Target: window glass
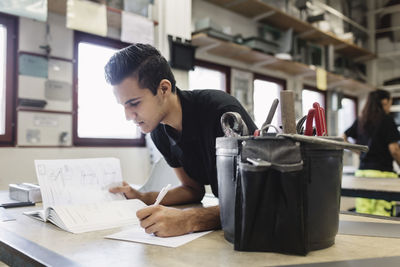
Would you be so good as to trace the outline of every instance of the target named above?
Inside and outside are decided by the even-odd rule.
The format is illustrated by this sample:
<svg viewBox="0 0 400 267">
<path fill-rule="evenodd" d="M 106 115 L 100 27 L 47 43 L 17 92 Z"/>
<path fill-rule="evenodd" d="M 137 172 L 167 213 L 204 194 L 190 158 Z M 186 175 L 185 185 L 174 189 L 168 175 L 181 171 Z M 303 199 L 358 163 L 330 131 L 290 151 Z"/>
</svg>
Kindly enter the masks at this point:
<svg viewBox="0 0 400 267">
<path fill-rule="evenodd" d="M 5 81 L 6 75 L 6 70 L 5 66 L 6 62 L 6 38 L 7 30 L 4 26 L 0 24 L 0 135 L 5 135 L 6 121 L 6 85 Z"/>
<path fill-rule="evenodd" d="M 77 135 L 81 138 L 108 138 L 125 139 L 140 138 L 140 130 L 134 123 L 126 120 L 124 110 L 122 105 L 118 104 L 112 90 L 112 86 L 105 82 L 104 67 L 116 49 L 85 42 L 80 42 L 78 48 L 78 112 Z"/>
<path fill-rule="evenodd" d="M 207 68 L 198 66 L 196 66 L 195 69 L 189 72 L 189 88 L 193 90 L 194 89 L 216 89 L 226 91 L 226 74 L 220 71 Z"/>
<path fill-rule="evenodd" d="M 303 88 L 302 95 L 302 108 L 303 116 L 308 114 L 309 109 L 313 108 L 313 104 L 314 102 L 318 102 L 322 108 L 323 107 L 326 111 L 325 104 L 325 97 L 324 93 L 312 90 L 304 89 Z"/>
<path fill-rule="evenodd" d="M 283 90 L 282 86 L 277 83 L 259 79 L 254 79 L 254 91 L 253 95 L 254 111 L 254 121 L 259 129 L 265 121 L 268 114 L 270 108 L 274 99 L 280 98 L 280 91 Z M 278 126 L 280 125 L 280 105 L 278 105 L 278 108 L 273 118 L 272 123 L 273 125 Z"/>
<path fill-rule="evenodd" d="M 338 117 L 338 134 L 341 135 L 352 125 L 356 118 L 356 101 L 353 99 L 344 97 L 341 101 L 342 108 L 340 110 L 339 108 Z"/>
</svg>

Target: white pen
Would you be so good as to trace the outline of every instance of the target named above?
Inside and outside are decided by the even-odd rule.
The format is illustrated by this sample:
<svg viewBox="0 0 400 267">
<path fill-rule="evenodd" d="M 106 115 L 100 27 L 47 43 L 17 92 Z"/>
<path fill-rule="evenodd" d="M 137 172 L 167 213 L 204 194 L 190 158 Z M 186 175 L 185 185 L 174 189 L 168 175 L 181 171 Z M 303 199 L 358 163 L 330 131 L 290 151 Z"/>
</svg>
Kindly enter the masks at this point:
<svg viewBox="0 0 400 267">
<path fill-rule="evenodd" d="M 161 189 L 161 190 L 158 195 L 154 204 L 152 205 L 159 205 L 163 198 L 164 198 L 168 191 L 171 186 L 171 184 L 168 184 L 168 185 Z"/>
</svg>

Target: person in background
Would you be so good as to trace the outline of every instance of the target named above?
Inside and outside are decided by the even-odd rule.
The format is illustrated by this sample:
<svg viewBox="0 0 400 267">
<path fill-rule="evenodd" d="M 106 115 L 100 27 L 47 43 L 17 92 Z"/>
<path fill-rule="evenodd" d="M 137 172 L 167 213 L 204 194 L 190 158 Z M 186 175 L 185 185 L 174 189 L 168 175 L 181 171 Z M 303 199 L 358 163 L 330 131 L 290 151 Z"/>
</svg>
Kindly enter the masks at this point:
<svg viewBox="0 0 400 267">
<path fill-rule="evenodd" d="M 400 164 L 400 148 L 398 142 L 400 139 L 400 135 L 395 124 L 394 120 L 389 114 L 392 103 L 392 99 L 389 92 L 379 89 L 369 93 L 367 101 L 363 109 L 360 117 L 356 119 L 350 128 L 345 131 L 344 138 L 347 142 L 348 137 L 355 139 L 357 144 L 369 146 L 369 151 L 360 153 L 360 163 L 359 168 L 354 175 L 357 177 L 391 178 L 397 178 L 398 176 L 393 170 L 393 160 Z M 356 212 L 387 216 L 395 216 L 395 203 L 388 202 L 383 200 L 368 199 L 362 198 L 356 198 Z"/>
<path fill-rule="evenodd" d="M 166 59 L 153 46 L 141 44 L 134 44 L 115 53 L 105 67 L 106 80 L 114 87 L 114 93 L 118 102 L 124 107 L 126 119 L 131 120 L 139 127 L 143 133 L 151 133 L 152 140 L 167 162 L 174 170 L 182 185 L 170 190 L 163 199 L 160 205 L 153 205 L 159 192 L 151 192 L 143 193 L 131 188 L 126 182 L 121 186 L 109 190 L 114 193 L 122 192 L 129 198 L 136 198 L 141 200 L 149 206 L 136 212 L 140 223 L 147 233 L 152 233 L 158 236 L 175 236 L 193 232 L 220 228 L 220 213 L 219 206 L 200 208 L 179 209 L 165 206 L 200 202 L 205 193 L 204 185 L 210 184 L 214 195 L 218 197 L 218 188 L 216 164 L 216 137 L 225 136 L 220 121 L 222 115 L 226 112 L 238 112 L 252 134 L 256 128 L 254 122 L 239 102 L 232 96 L 219 90 L 180 90 L 176 85 L 174 76 Z"/>
</svg>

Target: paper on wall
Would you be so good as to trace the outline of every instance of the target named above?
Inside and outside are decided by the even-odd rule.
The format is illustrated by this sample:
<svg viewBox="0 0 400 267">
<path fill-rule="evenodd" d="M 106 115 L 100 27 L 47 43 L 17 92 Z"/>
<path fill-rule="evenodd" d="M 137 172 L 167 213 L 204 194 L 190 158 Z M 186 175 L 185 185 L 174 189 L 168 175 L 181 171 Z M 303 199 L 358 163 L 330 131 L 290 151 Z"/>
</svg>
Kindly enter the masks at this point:
<svg viewBox="0 0 400 267">
<path fill-rule="evenodd" d="M 41 21 L 47 21 L 48 10 L 47 6 L 47 0 L 17 0 L 19 1 L 13 0 L 0 0 L 0 12 L 2 12 L 18 16 L 34 19 Z"/>
<path fill-rule="evenodd" d="M 154 4 L 154 0 L 124 0 L 124 9 L 125 11 L 134 13 L 147 17 L 149 13 L 148 11 L 149 7 L 149 5 Z"/>
<path fill-rule="evenodd" d="M 321 90 L 326 90 L 327 88 L 327 74 L 326 70 L 321 68 L 317 68 L 316 70 L 316 74 L 317 88 Z"/>
<path fill-rule="evenodd" d="M 102 36 L 107 36 L 107 12 L 106 7 L 107 6 L 88 1 L 76 0 L 68 0 L 67 5 L 67 18 L 66 27 L 71 29 L 78 30 Z"/>
<path fill-rule="evenodd" d="M 153 45 L 154 43 L 154 22 L 142 16 L 127 12 L 122 11 L 121 32 L 121 41 L 132 43 L 143 43 Z"/>
<path fill-rule="evenodd" d="M 20 54 L 19 57 L 18 66 L 19 64 L 19 74 L 21 75 L 25 75 L 35 77 L 44 78 L 48 78 L 48 62 L 47 58 L 40 56 L 31 55 L 25 54 Z"/>
</svg>

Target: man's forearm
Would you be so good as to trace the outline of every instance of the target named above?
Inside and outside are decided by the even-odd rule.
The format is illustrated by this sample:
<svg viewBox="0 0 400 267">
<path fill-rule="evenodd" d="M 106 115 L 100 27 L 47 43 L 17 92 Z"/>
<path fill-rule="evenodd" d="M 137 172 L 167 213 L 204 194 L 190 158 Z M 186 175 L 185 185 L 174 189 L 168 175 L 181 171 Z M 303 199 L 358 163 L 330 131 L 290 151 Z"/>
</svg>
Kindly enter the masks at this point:
<svg viewBox="0 0 400 267">
<path fill-rule="evenodd" d="M 189 232 L 203 231 L 208 230 L 221 229 L 220 216 L 220 210 L 219 206 L 211 206 L 213 207 L 199 208 L 189 208 L 184 210 L 185 216 L 186 218 L 187 216 Z"/>
<path fill-rule="evenodd" d="M 204 192 L 199 192 L 193 189 L 182 185 L 177 187 L 170 190 L 169 191 L 164 198 L 161 203 L 163 205 L 176 205 L 193 203 L 201 201 L 204 195 Z M 152 205 L 155 201 L 159 192 L 148 192 L 146 193 L 142 193 L 140 199 L 148 205 Z"/>
</svg>

